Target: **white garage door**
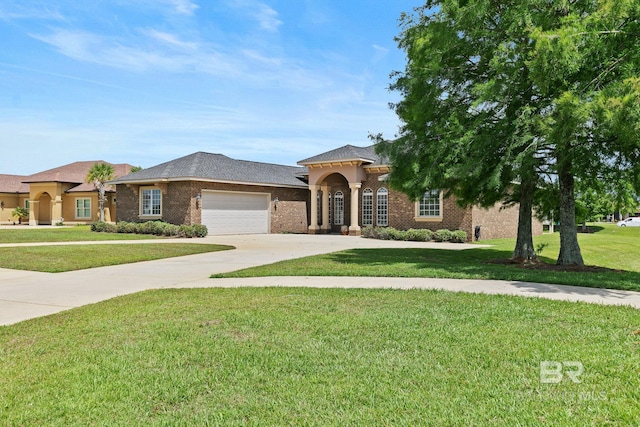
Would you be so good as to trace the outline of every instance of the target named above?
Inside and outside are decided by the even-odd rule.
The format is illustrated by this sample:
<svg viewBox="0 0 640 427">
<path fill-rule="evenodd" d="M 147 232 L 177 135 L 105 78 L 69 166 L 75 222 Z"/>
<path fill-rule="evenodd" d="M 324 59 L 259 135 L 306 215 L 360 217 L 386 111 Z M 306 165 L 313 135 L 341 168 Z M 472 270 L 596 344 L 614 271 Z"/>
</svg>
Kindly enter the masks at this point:
<svg viewBox="0 0 640 427">
<path fill-rule="evenodd" d="M 239 234 L 262 234 L 269 233 L 269 207 L 270 195 L 262 193 L 244 193 L 207 191 L 202 193 L 202 224 L 207 227 L 209 235 Z"/>
</svg>

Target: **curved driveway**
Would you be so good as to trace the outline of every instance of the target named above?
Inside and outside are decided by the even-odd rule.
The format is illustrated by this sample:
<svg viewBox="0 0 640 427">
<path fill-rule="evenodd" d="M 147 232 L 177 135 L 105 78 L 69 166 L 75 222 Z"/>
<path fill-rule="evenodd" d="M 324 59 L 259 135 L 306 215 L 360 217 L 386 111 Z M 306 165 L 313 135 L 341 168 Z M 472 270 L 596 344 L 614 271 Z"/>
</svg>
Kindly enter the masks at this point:
<svg viewBox="0 0 640 427">
<path fill-rule="evenodd" d="M 165 288 L 260 286 L 358 287 L 363 288 L 434 288 L 458 291 L 535 296 L 557 299 L 627 305 L 640 308 L 640 293 L 633 292 L 504 281 L 408 278 L 310 277 L 276 277 L 237 279 L 209 279 L 209 275 L 290 259 L 354 248 L 417 247 L 462 250 L 473 246 L 461 244 L 384 241 L 337 235 L 310 235 L 272 234 L 268 235 L 210 236 L 206 238 L 186 241 L 194 243 L 216 243 L 236 246 L 235 250 L 224 251 L 62 273 L 46 273 L 0 269 L 0 325 L 5 325 L 148 289 Z M 101 242 L 98 244 L 125 243 L 159 243 L 155 241 L 141 241 Z M 160 241 L 167 244 L 184 240 L 173 239 Z"/>
</svg>

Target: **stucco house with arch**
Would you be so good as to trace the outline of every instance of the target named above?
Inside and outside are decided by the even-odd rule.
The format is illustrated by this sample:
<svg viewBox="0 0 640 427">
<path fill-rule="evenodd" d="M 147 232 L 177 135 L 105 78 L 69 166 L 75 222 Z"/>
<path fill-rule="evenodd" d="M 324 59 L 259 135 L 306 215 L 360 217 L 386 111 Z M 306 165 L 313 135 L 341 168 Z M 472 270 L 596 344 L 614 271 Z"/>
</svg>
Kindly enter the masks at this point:
<svg viewBox="0 0 640 427">
<path fill-rule="evenodd" d="M 328 233 L 344 231 L 351 235 L 360 235 L 362 227 L 370 226 L 393 227 L 399 229 L 418 228 L 464 230 L 471 239 L 475 234 L 483 239 L 517 236 L 518 206 L 506 208 L 496 205 L 488 209 L 477 207 L 460 207 L 452 197 L 445 197 L 440 189 L 428 190 L 420 200 L 410 200 L 406 195 L 390 188 L 385 180 L 391 168 L 375 152 L 374 146 L 360 147 L 348 145 L 298 161 L 297 167 L 232 159 L 221 154 L 198 152 L 118 178 L 111 182 L 116 188 L 118 207 L 116 220 L 139 221 L 159 219 L 176 224 L 205 224 L 211 234 L 276 233 Z M 535 234 L 542 234 L 542 223 L 534 219 L 533 228 Z"/>
<path fill-rule="evenodd" d="M 93 184 L 85 181 L 91 167 L 97 163 L 107 163 L 114 167 L 114 176 L 122 176 L 130 173 L 132 166 L 128 164 L 113 164 L 99 160 L 97 161 L 79 161 L 68 164 L 27 176 L 0 174 L 0 224 L 9 224 L 20 223 L 19 219 L 12 216 L 13 210 L 18 206 L 25 208 L 30 216 L 22 222 L 32 225 L 54 225 L 61 222 L 71 225 L 76 224 L 87 224 L 99 220 L 98 193 Z M 105 205 L 105 219 L 110 222 L 116 219 L 116 204 L 115 187 L 109 186 L 106 188 L 107 198 Z"/>
</svg>

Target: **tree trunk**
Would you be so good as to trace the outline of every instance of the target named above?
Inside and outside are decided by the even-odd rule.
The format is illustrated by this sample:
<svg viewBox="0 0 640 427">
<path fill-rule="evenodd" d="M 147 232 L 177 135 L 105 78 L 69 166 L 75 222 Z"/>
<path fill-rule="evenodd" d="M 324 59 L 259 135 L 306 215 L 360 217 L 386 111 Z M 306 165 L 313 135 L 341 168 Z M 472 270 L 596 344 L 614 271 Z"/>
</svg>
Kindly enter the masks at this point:
<svg viewBox="0 0 640 427">
<path fill-rule="evenodd" d="M 512 256 L 512 260 L 523 261 L 529 261 L 538 259 L 533 246 L 532 233 L 532 214 L 533 198 L 535 189 L 535 185 L 533 181 L 523 179 L 520 187 L 519 208 L 519 215 L 516 245 Z"/>
<path fill-rule="evenodd" d="M 578 237 L 575 214 L 574 176 L 571 171 L 572 165 L 570 159 L 564 159 L 560 164 L 558 173 L 560 206 L 560 252 L 557 261 L 557 265 L 584 265 L 584 263 L 578 241 Z"/>
<path fill-rule="evenodd" d="M 101 183 L 99 189 L 98 188 L 99 198 L 99 208 L 100 222 L 104 222 L 104 209 L 105 193 L 104 184 Z"/>
</svg>

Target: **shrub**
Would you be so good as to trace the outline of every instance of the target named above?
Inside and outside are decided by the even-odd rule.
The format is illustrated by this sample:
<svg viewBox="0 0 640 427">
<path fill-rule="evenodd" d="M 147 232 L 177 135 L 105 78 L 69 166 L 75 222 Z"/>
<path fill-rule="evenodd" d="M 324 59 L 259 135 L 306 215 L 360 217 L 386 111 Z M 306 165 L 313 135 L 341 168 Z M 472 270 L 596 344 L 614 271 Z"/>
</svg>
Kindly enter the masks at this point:
<svg viewBox="0 0 640 427">
<path fill-rule="evenodd" d="M 451 241 L 453 233 L 449 230 L 445 229 L 440 229 L 435 232 L 433 236 L 433 240 L 439 242 L 447 242 Z"/>
<path fill-rule="evenodd" d="M 122 221 L 121 221 L 116 224 L 116 231 L 117 233 L 130 234 L 136 233 L 138 224 L 130 222 Z"/>
<path fill-rule="evenodd" d="M 467 240 L 467 234 L 465 231 L 461 230 L 456 230 L 452 232 L 451 242 L 456 243 L 465 243 Z"/>
<path fill-rule="evenodd" d="M 205 237 L 208 232 L 206 226 L 198 224 L 190 225 L 176 225 L 160 221 L 149 221 L 142 223 L 137 223 L 122 221 L 115 224 L 110 224 L 98 222 L 91 224 L 91 230 L 98 232 L 126 233 L 131 234 L 149 234 L 170 237 Z"/>
<path fill-rule="evenodd" d="M 406 236 L 405 240 L 412 241 L 422 241 L 427 242 L 433 240 L 433 232 L 428 229 L 410 229 L 406 231 Z"/>
<path fill-rule="evenodd" d="M 112 232 L 110 233 L 116 232 L 116 228 L 114 224 L 107 223 L 103 222 L 95 222 L 91 224 L 91 231 L 98 232 Z"/>
</svg>

